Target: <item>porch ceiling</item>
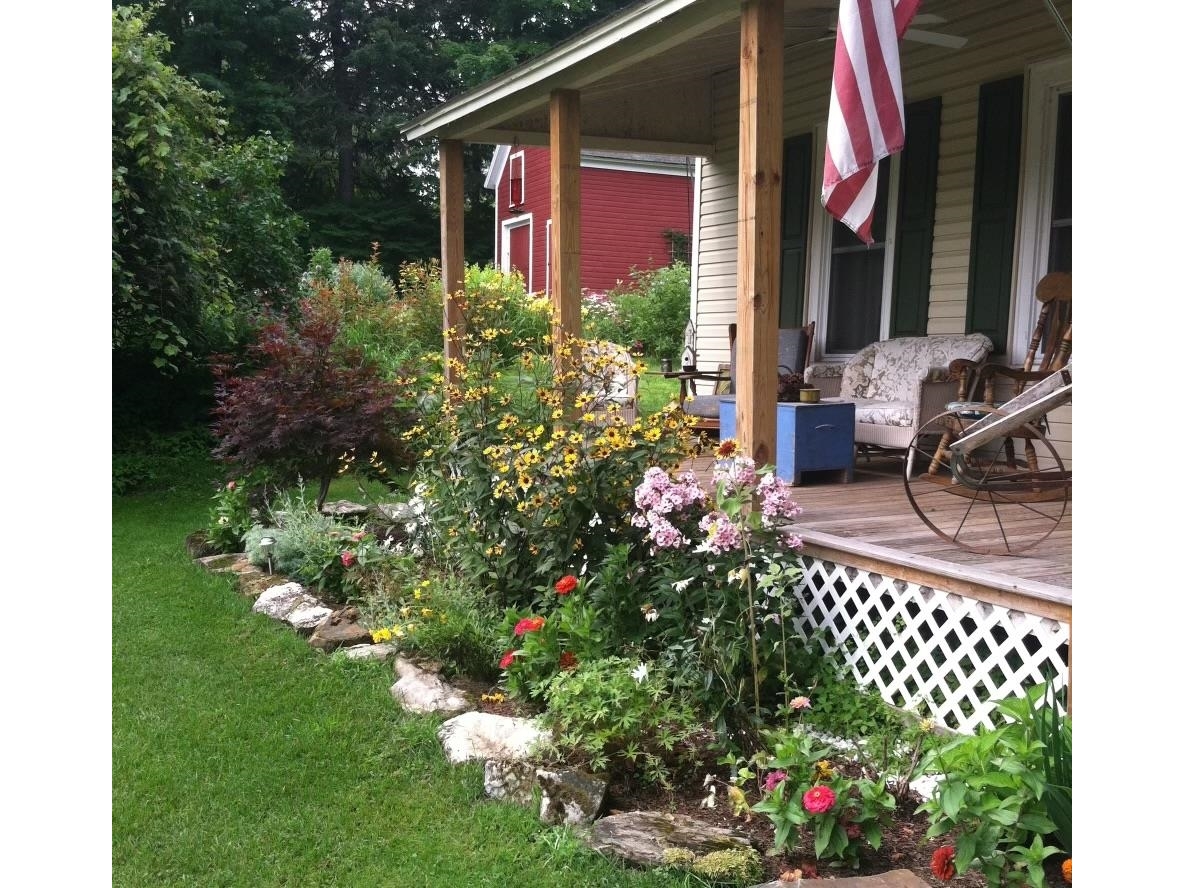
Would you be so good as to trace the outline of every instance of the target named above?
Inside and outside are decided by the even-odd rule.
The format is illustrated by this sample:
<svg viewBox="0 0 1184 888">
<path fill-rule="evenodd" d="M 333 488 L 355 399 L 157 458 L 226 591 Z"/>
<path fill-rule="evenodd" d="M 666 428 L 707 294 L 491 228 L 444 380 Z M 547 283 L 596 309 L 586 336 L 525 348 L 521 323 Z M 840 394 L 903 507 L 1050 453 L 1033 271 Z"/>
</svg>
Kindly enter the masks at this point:
<svg viewBox="0 0 1184 888">
<path fill-rule="evenodd" d="M 428 112 L 403 129 L 408 138 L 435 137 L 481 143 L 547 145 L 549 128 L 548 101 L 552 89 L 579 89 L 581 93 L 581 145 L 594 148 L 708 156 L 712 155 L 711 77 L 718 72 L 738 68 L 740 0 L 651 0 L 636 4 L 562 44 L 546 54 Z M 837 0 L 785 0 L 786 41 L 796 43 L 828 36 L 828 24 L 837 7 Z"/>
</svg>

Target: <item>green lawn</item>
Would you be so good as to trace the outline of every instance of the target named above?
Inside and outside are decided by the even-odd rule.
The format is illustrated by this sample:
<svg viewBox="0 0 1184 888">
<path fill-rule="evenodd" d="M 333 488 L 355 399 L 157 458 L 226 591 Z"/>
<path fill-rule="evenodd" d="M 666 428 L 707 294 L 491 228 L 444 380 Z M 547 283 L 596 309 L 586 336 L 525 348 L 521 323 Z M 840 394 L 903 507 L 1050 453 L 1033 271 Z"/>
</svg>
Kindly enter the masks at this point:
<svg viewBox="0 0 1184 888">
<path fill-rule="evenodd" d="M 449 767 L 433 734 L 441 719 L 405 715 L 391 701 L 391 667 L 335 661 L 313 650 L 289 629 L 250 611 L 250 600 L 237 595 L 230 579 L 206 573 L 191 563 L 184 550 L 184 535 L 204 524 L 208 492 L 182 491 L 113 500 L 112 731 L 112 884 L 118 886 L 485 886 L 650 886 L 701 885 L 696 876 L 631 872 L 582 848 L 566 831 L 544 828 L 531 812 L 483 799 L 481 766 Z"/>
<path fill-rule="evenodd" d="M 665 378 L 660 373 L 648 372 L 639 377 L 638 393 L 639 411 L 643 416 L 655 412 L 664 406 L 672 399 L 677 400 L 678 390 L 678 380 Z"/>
</svg>

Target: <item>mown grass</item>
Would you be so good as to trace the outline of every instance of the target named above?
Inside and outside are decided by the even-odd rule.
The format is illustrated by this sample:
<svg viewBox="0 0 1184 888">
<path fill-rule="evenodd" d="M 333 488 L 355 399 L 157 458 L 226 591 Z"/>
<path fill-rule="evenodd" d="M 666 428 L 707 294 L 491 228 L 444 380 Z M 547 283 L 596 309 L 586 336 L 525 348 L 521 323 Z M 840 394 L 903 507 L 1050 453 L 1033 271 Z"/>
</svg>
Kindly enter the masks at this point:
<svg viewBox="0 0 1184 888">
<path fill-rule="evenodd" d="M 189 561 L 182 542 L 186 534 L 204 525 L 208 502 L 197 489 L 113 499 L 112 730 L 112 884 L 118 886 L 224 885 L 441 886 L 679 886 L 704 884 L 694 875 L 630 871 L 585 849 L 566 831 L 543 827 L 532 812 L 484 799 L 480 765 L 449 766 L 434 733 L 441 719 L 403 714 L 390 699 L 391 667 L 339 661 L 316 652 L 290 630 L 252 611 L 227 578 L 206 573 Z"/>
</svg>

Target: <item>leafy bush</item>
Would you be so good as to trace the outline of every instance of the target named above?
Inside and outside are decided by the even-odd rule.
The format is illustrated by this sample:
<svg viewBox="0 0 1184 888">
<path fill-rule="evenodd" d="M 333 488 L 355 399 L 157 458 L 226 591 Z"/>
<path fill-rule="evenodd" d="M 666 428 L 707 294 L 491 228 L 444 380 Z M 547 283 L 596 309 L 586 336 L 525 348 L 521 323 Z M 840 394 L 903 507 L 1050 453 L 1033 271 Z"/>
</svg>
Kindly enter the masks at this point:
<svg viewBox="0 0 1184 888">
<path fill-rule="evenodd" d="M 896 799 L 887 791 L 883 778 L 874 781 L 862 776 L 849 778 L 832 766 L 833 750 L 825 745 L 820 746 L 799 726 L 793 729 L 768 732 L 764 737 L 770 753 L 760 756 L 760 767 L 755 773 L 744 771 L 745 776 L 755 776 L 764 799 L 752 806 L 753 812 L 766 814 L 775 827 L 774 848 L 780 850 L 794 846 L 803 827 L 810 829 L 814 839 L 814 853 L 818 860 L 839 860 L 857 865 L 862 848 L 868 846 L 879 849 L 884 827 L 889 826 Z"/>
<path fill-rule="evenodd" d="M 340 307 L 330 297 L 302 299 L 298 316 L 292 325 L 274 319 L 263 328 L 250 353 L 258 368 L 244 373 L 238 365 L 225 359 L 214 363 L 213 371 L 217 382 L 214 431 L 219 440 L 213 455 L 247 472 L 261 467 L 271 471 L 277 484 L 285 487 L 304 477 L 319 480 L 317 507 L 322 505 L 342 455 L 351 450 L 375 451 L 392 463 L 399 464 L 401 449 L 393 435 L 406 387 L 384 380 L 377 365 L 356 348 L 339 345 L 338 336 L 342 321 Z"/>
<path fill-rule="evenodd" d="M 767 466 L 758 472 L 752 460 L 738 455 L 731 440 L 722 442 L 713 476 L 715 491 L 710 495 L 689 472 L 674 478 L 660 468 L 649 469 L 635 491 L 631 525 L 645 532 L 644 546 L 649 550 L 647 617 L 653 622 L 652 647 L 674 669 L 679 682 L 692 690 L 719 730 L 740 745 L 752 745 L 752 730 L 762 723 L 779 694 L 787 703 L 796 680 L 791 667 L 805 643 L 790 625 L 799 608 L 793 589 L 801 581 L 800 540 L 789 531 L 790 521 L 801 512 L 792 498 L 792 489 Z"/>
<path fill-rule="evenodd" d="M 1049 775 L 1059 780 L 1070 779 L 1071 725 L 1069 718 L 1050 712 L 1045 684 L 1029 689 L 1023 698 L 999 702 L 997 711 L 1012 720 L 996 730 L 981 729 L 971 736 L 961 736 L 926 755 L 920 768 L 943 775 L 934 796 L 919 807 L 931 818 L 927 838 L 955 834 L 953 866 L 959 875 L 972 868 L 981 870 L 990 886 L 1019 885 L 1045 886 L 1043 861 L 1052 854 L 1069 849 L 1045 843 L 1045 837 L 1057 831 L 1057 825 L 1049 815 L 1050 798 L 1054 812 L 1072 818 L 1068 805 L 1070 784 L 1052 784 L 1063 790 L 1049 795 Z"/>
<path fill-rule="evenodd" d="M 647 270 L 632 269 L 628 283 L 610 292 L 601 300 L 585 303 L 584 320 L 587 336 L 629 345 L 636 341 L 644 343 L 646 356 L 653 358 L 669 357 L 676 360 L 683 349 L 683 336 L 690 309 L 690 279 L 689 266 L 682 262 L 676 262 L 669 266 Z"/>
<path fill-rule="evenodd" d="M 395 639 L 403 650 L 416 652 L 440 664 L 444 673 L 492 680 L 498 675 L 492 654 L 497 648 L 499 614 L 490 607 L 487 600 L 470 586 L 463 577 L 434 571 L 425 576 L 424 562 L 410 554 L 396 554 L 377 565 L 358 574 L 355 590 L 364 622 L 377 640 Z"/>
<path fill-rule="evenodd" d="M 559 671 L 546 686 L 544 723 L 552 732 L 554 749 L 561 760 L 578 762 L 596 773 L 616 766 L 638 771 L 642 777 L 668 787 L 671 766 L 676 762 L 683 745 L 701 728 L 692 706 L 671 690 L 668 674 L 660 667 L 622 656 L 582 662 L 577 668 Z"/>
<path fill-rule="evenodd" d="M 604 352 L 585 371 L 576 366 L 575 351 L 591 351 L 586 340 L 568 339 L 560 352 L 567 367 L 556 374 L 550 357 L 537 354 L 528 340 L 511 338 L 522 316 L 501 286 L 484 283 L 468 292 L 463 303 L 464 333 L 459 342 L 466 359 L 455 366 L 456 381 L 437 411 L 428 415 L 409 435 L 421 448 L 417 479 L 430 505 L 432 535 L 429 540 L 440 563 L 455 564 L 502 604 L 527 606 L 535 589 L 566 570 L 576 570 L 584 560 L 597 565 L 609 545 L 625 540 L 625 519 L 633 488 L 650 465 L 676 465 L 690 449 L 685 416 L 672 408 L 628 424 L 611 410 L 595 411 L 592 377 L 617 371 Z"/>
<path fill-rule="evenodd" d="M 242 551 L 244 536 L 253 524 L 253 518 L 249 507 L 247 487 L 242 481 L 237 479 L 229 481 L 215 492 L 206 530 L 206 541 L 221 552 L 225 553 Z"/>
<path fill-rule="evenodd" d="M 216 474 L 216 468 L 209 458 L 213 442 L 208 429 L 202 426 L 185 428 L 177 432 L 162 433 L 139 429 L 132 433 L 117 434 L 113 441 L 112 458 L 112 492 L 118 496 L 150 490 L 205 487 Z"/>
</svg>

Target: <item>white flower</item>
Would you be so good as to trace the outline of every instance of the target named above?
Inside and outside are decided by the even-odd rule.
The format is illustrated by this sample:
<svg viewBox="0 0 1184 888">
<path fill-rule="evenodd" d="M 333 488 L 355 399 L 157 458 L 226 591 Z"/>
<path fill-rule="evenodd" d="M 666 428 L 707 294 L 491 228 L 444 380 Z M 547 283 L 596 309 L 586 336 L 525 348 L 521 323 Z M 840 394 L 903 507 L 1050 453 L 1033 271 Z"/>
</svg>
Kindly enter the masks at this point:
<svg viewBox="0 0 1184 888">
<path fill-rule="evenodd" d="M 595 512 L 588 522 L 588 527 L 595 527 L 601 525 L 603 522 L 597 511 Z"/>
<path fill-rule="evenodd" d="M 645 613 L 644 618 L 647 622 L 654 622 L 659 619 L 660 613 L 657 609 L 652 608 Z"/>
<path fill-rule="evenodd" d="M 229 518 L 226 516 L 221 516 L 218 520 L 218 525 L 225 525 L 229 524 Z"/>
<path fill-rule="evenodd" d="M 744 584 L 749 578 L 749 569 L 743 566 L 728 572 L 728 582 L 736 582 L 740 585 Z"/>
<path fill-rule="evenodd" d="M 693 578 L 689 578 L 672 583 L 672 588 L 677 592 L 681 593 L 693 582 Z"/>
<path fill-rule="evenodd" d="M 641 663 L 629 674 L 639 683 L 640 683 L 646 680 L 648 676 L 648 668 L 645 663 Z"/>
</svg>

